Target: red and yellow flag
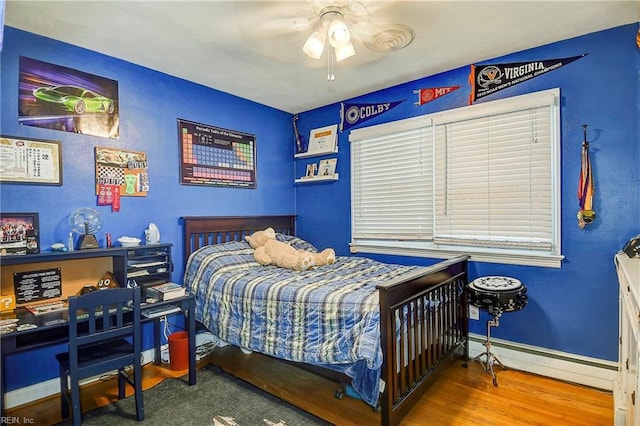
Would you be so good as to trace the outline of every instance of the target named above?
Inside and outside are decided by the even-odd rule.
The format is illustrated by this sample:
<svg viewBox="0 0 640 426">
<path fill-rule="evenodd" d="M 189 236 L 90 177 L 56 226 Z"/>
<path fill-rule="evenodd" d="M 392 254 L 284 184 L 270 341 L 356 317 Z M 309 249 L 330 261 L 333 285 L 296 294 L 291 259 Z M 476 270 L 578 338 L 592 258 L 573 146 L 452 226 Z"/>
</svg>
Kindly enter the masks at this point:
<svg viewBox="0 0 640 426">
<path fill-rule="evenodd" d="M 588 224 L 595 220 L 595 213 L 593 210 L 593 197 L 595 193 L 591 163 L 589 153 L 589 144 L 586 140 L 586 124 L 584 127 L 585 139 L 582 146 L 581 161 L 581 168 L 578 186 L 578 197 L 580 209 L 577 216 L 579 229 L 583 229 Z"/>
</svg>

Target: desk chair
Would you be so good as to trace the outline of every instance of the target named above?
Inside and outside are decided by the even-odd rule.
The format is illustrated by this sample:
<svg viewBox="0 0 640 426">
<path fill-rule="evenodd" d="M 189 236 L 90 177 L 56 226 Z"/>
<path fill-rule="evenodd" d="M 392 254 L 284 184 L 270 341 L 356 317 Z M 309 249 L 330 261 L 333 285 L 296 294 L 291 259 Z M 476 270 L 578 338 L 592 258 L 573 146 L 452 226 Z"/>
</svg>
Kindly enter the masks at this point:
<svg viewBox="0 0 640 426">
<path fill-rule="evenodd" d="M 137 420 L 144 420 L 144 412 L 142 390 L 141 351 L 140 287 L 131 289 L 123 288 L 102 290 L 78 296 L 71 296 L 68 301 L 69 335 L 69 351 L 56 355 L 60 368 L 61 413 L 63 419 L 69 418 L 69 397 L 72 406 L 74 426 L 81 426 L 81 416 L 79 386 L 79 380 L 114 370 L 118 370 L 118 399 L 125 398 L 125 380 L 134 388 Z M 128 365 L 133 365 L 133 377 L 129 377 L 124 370 Z M 132 345 L 124 337 L 132 337 Z M 132 318 L 126 315 L 131 310 L 133 314 Z M 70 390 L 68 386 L 67 376 L 69 378 Z"/>
</svg>

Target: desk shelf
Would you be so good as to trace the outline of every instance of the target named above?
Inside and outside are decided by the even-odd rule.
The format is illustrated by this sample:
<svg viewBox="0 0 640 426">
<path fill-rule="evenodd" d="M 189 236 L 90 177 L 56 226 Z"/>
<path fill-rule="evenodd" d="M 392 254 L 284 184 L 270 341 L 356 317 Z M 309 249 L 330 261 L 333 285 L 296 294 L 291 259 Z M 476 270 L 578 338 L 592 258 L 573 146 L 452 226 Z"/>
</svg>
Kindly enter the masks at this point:
<svg viewBox="0 0 640 426">
<path fill-rule="evenodd" d="M 127 276 L 128 280 L 133 280 L 139 285 L 145 287 L 171 281 L 171 273 L 173 270 L 173 264 L 171 258 L 171 244 L 156 244 L 152 245 L 146 245 L 127 248 Z"/>
</svg>

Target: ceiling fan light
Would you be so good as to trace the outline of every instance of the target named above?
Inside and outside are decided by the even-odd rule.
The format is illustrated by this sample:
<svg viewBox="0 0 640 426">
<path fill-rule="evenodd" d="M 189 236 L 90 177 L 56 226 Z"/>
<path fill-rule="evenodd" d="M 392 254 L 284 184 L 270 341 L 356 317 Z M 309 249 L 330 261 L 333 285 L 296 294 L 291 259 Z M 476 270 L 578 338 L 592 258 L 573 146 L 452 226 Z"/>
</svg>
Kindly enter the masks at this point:
<svg viewBox="0 0 640 426">
<path fill-rule="evenodd" d="M 308 37 L 303 46 L 303 50 L 305 54 L 314 59 L 319 59 L 323 52 L 325 44 L 326 36 L 325 31 L 316 30 Z"/>
<path fill-rule="evenodd" d="M 345 22 L 341 19 L 335 19 L 329 24 L 328 31 L 329 41 L 331 45 L 335 48 L 346 46 L 350 41 L 350 33 L 348 28 Z"/>
<path fill-rule="evenodd" d="M 355 51 L 352 43 L 350 42 L 345 46 L 337 48 L 334 48 L 335 58 L 336 56 L 336 61 L 339 62 L 350 57 L 355 55 Z"/>
</svg>

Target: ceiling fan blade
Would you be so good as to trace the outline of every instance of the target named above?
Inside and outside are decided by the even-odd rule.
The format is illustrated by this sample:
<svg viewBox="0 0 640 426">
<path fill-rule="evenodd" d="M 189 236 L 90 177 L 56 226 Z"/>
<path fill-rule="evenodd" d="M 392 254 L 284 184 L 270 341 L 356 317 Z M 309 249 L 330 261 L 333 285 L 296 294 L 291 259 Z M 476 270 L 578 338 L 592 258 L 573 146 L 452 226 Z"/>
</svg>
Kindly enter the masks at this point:
<svg viewBox="0 0 640 426">
<path fill-rule="evenodd" d="M 251 2 L 249 7 L 244 6 L 242 2 L 238 2 L 237 15 L 236 20 L 238 29 L 242 35 L 249 39 L 258 39 L 268 37 L 282 36 L 298 32 L 305 33 L 312 30 L 318 22 L 319 17 L 315 15 L 309 6 L 306 2 Z"/>
</svg>

